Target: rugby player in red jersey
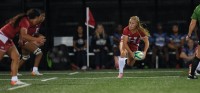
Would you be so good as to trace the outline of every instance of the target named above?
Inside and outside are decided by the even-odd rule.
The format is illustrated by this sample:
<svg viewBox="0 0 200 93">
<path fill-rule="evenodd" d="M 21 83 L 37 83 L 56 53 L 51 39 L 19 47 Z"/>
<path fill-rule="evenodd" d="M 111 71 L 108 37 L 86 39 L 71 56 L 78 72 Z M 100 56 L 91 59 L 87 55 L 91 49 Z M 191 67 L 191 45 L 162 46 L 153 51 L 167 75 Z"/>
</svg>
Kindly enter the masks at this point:
<svg viewBox="0 0 200 93">
<path fill-rule="evenodd" d="M 0 60 L 2 59 L 5 54 L 6 54 L 12 59 L 11 66 L 11 76 L 12 74 L 11 83 L 9 84 L 13 85 L 17 85 L 26 84 L 26 83 L 20 81 L 17 76 L 18 69 L 18 65 L 20 60 L 20 55 L 17 49 L 12 40 L 17 34 L 20 34 L 21 38 L 28 41 L 34 41 L 42 43 L 46 40 L 45 39 L 44 37 L 33 37 L 27 34 L 28 29 L 31 25 L 35 25 L 39 23 L 40 10 L 36 9 L 32 9 L 28 11 L 26 12 L 28 13 L 22 13 L 17 15 L 9 20 L 9 22 L 3 26 L 0 30 Z"/>
<path fill-rule="evenodd" d="M 131 16 L 133 17 L 130 17 L 128 26 L 124 28 L 123 33 L 121 38 L 120 47 L 119 45 L 120 50 L 119 65 L 119 73 L 118 78 L 122 78 L 123 76 L 123 70 L 125 65 L 125 61 L 127 58 L 127 65 L 131 66 L 135 63 L 135 59 L 133 57 L 134 52 L 138 50 L 138 45 L 139 47 L 140 40 L 143 40 L 145 45 L 144 48 L 143 52 L 145 56 L 144 57 L 146 56 L 146 53 L 149 47 L 149 42 L 148 37 L 149 35 L 148 30 L 143 27 L 140 22 L 139 17 L 135 16 Z"/>
<path fill-rule="evenodd" d="M 24 62 L 30 58 L 30 53 L 33 53 L 35 55 L 34 66 L 32 70 L 32 74 L 33 76 L 36 75 L 44 75 L 40 73 L 39 74 L 38 67 L 40 62 L 43 54 L 40 48 L 38 48 L 44 44 L 44 42 L 40 43 L 35 41 L 30 41 L 24 40 L 20 38 L 19 40 L 19 44 L 21 48 L 22 52 L 22 58 L 19 63 L 19 69 L 24 63 Z M 34 25 L 29 27 L 27 33 L 28 34 L 31 36 L 36 37 L 41 37 L 46 38 L 41 34 L 39 34 L 39 29 L 41 24 L 45 19 L 45 13 L 41 13 L 41 15 L 40 15 L 38 20 L 39 20 L 38 24 Z"/>
</svg>

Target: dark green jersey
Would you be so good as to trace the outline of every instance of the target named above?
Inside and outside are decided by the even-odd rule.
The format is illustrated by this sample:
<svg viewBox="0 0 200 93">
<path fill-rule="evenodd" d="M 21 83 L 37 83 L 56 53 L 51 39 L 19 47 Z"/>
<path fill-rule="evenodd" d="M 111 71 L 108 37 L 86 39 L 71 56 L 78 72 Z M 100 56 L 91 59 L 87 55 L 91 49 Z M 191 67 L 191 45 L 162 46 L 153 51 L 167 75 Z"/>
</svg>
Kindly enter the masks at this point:
<svg viewBox="0 0 200 93">
<path fill-rule="evenodd" d="M 200 21 L 200 3 L 195 9 L 193 12 L 193 15 L 192 13 L 191 19 L 194 19 L 198 21 L 199 23 Z M 200 27 L 200 24 L 199 25 Z"/>
</svg>

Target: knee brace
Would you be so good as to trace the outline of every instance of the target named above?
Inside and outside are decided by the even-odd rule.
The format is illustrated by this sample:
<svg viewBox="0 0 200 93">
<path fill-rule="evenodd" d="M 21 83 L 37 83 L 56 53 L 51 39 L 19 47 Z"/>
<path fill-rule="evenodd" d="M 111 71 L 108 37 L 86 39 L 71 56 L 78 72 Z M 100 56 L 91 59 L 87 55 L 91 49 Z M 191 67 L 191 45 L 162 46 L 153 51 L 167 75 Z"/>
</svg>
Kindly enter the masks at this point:
<svg viewBox="0 0 200 93">
<path fill-rule="evenodd" d="M 30 57 L 30 55 L 22 55 L 22 59 L 25 61 L 29 59 Z"/>
<path fill-rule="evenodd" d="M 42 52 L 40 48 L 38 48 L 32 53 L 36 55 L 43 53 Z"/>
</svg>

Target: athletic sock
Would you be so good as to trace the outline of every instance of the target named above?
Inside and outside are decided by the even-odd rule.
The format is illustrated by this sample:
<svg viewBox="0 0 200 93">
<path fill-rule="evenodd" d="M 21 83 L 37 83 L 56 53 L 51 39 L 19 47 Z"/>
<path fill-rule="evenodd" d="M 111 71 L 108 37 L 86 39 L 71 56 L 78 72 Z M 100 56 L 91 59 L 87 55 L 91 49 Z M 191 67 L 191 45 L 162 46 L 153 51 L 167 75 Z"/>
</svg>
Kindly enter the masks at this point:
<svg viewBox="0 0 200 93">
<path fill-rule="evenodd" d="M 194 76 L 195 75 L 195 71 L 199 63 L 200 59 L 196 57 L 193 59 L 191 71 L 191 75 Z"/>
<path fill-rule="evenodd" d="M 125 62 L 126 58 L 123 58 L 119 57 L 119 73 L 123 73 L 124 65 L 125 67 Z"/>
<path fill-rule="evenodd" d="M 18 79 L 18 77 L 16 76 L 12 76 L 11 81 L 17 81 Z"/>
<path fill-rule="evenodd" d="M 33 72 L 36 71 L 38 71 L 38 67 L 33 67 Z"/>
</svg>

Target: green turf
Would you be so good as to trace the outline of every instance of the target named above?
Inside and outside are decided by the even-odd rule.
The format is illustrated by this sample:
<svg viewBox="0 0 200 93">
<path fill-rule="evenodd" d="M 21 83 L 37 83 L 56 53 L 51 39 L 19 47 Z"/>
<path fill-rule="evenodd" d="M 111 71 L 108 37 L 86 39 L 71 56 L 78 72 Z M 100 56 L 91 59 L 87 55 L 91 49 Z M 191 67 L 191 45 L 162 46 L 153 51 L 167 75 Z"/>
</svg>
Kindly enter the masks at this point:
<svg viewBox="0 0 200 93">
<path fill-rule="evenodd" d="M 24 75 L 23 76 L 19 76 L 19 78 L 28 83 L 32 85 L 25 87 L 13 90 L 9 90 L 7 89 L 14 87 L 10 85 L 9 86 L 10 79 L 9 81 L 10 77 L 9 72 L 0 72 L 0 93 L 199 93 L 200 91 L 200 79 L 194 80 L 188 80 L 187 77 L 187 70 L 185 69 L 177 69 L 179 70 L 173 69 L 163 69 L 155 70 L 151 69 L 148 69 L 144 70 L 125 70 L 125 75 L 123 79 L 117 79 L 116 77 L 118 73 L 116 70 L 109 70 L 87 71 L 75 71 L 77 72 L 69 71 L 41 71 L 45 74 L 42 76 L 31 76 L 29 72 L 20 72 Z M 51 80 L 44 82 L 40 80 L 47 79 L 49 78 L 57 78 L 55 79 Z"/>
</svg>

